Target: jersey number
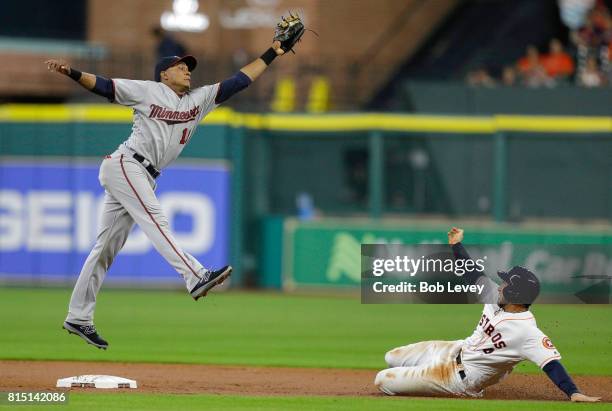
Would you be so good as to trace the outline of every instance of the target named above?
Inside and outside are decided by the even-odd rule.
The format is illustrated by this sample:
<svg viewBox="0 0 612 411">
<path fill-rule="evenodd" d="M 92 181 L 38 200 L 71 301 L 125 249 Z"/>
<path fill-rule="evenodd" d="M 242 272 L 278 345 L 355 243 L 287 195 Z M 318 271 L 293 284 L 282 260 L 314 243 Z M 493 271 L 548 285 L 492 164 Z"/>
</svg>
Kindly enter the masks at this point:
<svg viewBox="0 0 612 411">
<path fill-rule="evenodd" d="M 186 129 L 183 129 L 181 138 L 180 143 L 181 144 L 185 144 L 189 141 L 190 137 L 189 129 L 188 128 L 184 128 Z"/>
</svg>

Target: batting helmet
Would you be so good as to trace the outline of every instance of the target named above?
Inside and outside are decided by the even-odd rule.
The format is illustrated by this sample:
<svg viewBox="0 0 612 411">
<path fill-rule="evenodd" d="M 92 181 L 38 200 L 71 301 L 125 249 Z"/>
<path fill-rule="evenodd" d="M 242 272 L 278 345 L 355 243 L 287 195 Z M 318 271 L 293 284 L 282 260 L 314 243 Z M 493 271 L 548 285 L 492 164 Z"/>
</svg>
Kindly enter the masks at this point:
<svg viewBox="0 0 612 411">
<path fill-rule="evenodd" d="M 517 304 L 524 304 L 529 305 L 533 303 L 538 296 L 540 291 L 540 282 L 533 272 L 523 267 L 515 266 L 508 272 L 498 272 L 498 276 L 505 282 L 509 284 L 502 290 L 506 303 Z"/>
</svg>

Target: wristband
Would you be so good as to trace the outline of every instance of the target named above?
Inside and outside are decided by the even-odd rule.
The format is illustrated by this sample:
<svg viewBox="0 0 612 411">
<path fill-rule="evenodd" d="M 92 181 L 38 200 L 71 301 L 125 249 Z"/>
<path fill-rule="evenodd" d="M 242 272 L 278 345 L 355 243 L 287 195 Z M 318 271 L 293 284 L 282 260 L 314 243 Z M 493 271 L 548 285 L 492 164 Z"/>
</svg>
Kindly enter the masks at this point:
<svg viewBox="0 0 612 411">
<path fill-rule="evenodd" d="M 272 62 L 277 56 L 276 51 L 272 48 L 270 48 L 264 52 L 261 56 L 260 58 L 264 61 L 266 65 L 270 65 Z"/>
<path fill-rule="evenodd" d="M 67 75 L 71 78 L 76 81 L 79 81 L 82 75 L 83 74 L 79 71 L 73 68 L 70 68 L 70 73 Z"/>
</svg>

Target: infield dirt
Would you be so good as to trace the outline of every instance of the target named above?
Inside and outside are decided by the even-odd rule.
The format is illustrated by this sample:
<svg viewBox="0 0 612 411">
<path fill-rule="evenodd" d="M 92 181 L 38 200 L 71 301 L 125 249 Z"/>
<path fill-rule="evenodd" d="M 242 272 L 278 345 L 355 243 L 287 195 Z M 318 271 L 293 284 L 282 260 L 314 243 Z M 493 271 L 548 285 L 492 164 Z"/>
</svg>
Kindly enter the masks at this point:
<svg viewBox="0 0 612 411">
<path fill-rule="evenodd" d="M 0 391 L 17 390 L 54 390 L 57 379 L 84 374 L 103 374 L 119 376 L 137 380 L 139 387 L 136 392 L 184 394 L 268 395 L 289 396 L 376 396 L 381 395 L 372 384 L 377 371 L 367 370 L 304 368 L 221 366 L 207 365 L 81 362 L 42 361 L 0 361 Z M 501 383 L 488 389 L 485 393 L 485 399 L 541 400 L 567 400 L 545 375 L 513 374 Z M 602 396 L 602 401 L 612 402 L 612 376 L 575 376 L 576 385 L 590 395 Z M 86 391 L 105 391 L 88 389 Z"/>
</svg>

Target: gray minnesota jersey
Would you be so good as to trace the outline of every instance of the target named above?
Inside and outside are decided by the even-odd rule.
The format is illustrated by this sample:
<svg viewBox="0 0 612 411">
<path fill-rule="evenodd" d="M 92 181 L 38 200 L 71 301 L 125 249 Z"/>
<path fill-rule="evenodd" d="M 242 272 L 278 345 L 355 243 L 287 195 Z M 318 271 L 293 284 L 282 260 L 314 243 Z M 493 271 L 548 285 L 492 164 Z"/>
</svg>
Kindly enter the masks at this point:
<svg viewBox="0 0 612 411">
<path fill-rule="evenodd" d="M 134 111 L 133 127 L 131 135 L 123 145 L 143 156 L 153 164 L 160 171 L 178 157 L 190 139 L 200 121 L 217 106 L 215 99 L 219 87 L 219 83 L 196 88 L 179 97 L 169 86 L 159 82 L 121 79 L 113 79 L 115 91 L 115 102 L 122 105 L 132 107 Z"/>
</svg>

